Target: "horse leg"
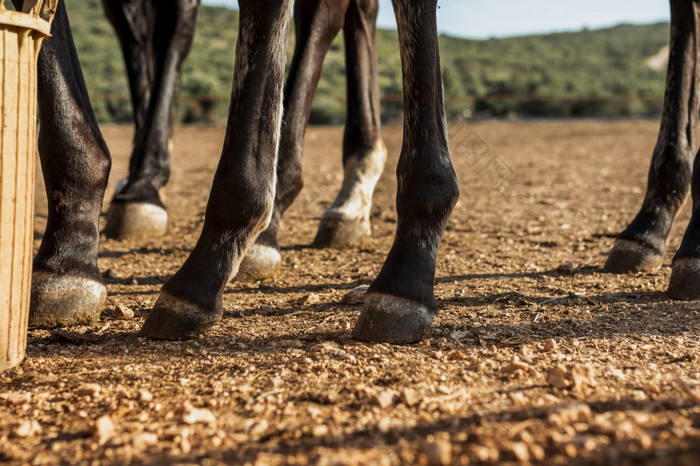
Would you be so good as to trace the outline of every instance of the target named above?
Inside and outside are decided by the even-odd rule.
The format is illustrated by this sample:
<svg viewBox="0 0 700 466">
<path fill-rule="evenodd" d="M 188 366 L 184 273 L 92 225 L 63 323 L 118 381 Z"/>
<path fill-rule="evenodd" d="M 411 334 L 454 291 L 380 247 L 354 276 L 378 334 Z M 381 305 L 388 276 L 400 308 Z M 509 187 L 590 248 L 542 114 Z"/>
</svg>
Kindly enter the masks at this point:
<svg viewBox="0 0 700 466">
<path fill-rule="evenodd" d="M 144 335 L 154 338 L 187 338 L 203 332 L 218 322 L 222 315 L 222 292 L 230 277 L 235 274 L 246 251 L 259 233 L 267 227 L 272 214 L 275 192 L 277 154 L 282 115 L 282 101 L 287 33 L 293 0 L 240 0 L 240 23 L 230 109 L 222 154 L 215 176 L 205 215 L 202 232 L 192 252 L 181 268 L 163 287 L 157 302 L 141 330 Z"/>
<path fill-rule="evenodd" d="M 282 125 L 277 176 L 277 190 L 272 218 L 268 227 L 258 238 L 247 254 L 241 266 L 240 274 L 256 278 L 262 278 L 274 274 L 278 269 L 281 262 L 278 237 L 282 215 L 292 203 L 303 186 L 302 168 L 301 164 L 304 138 L 314 94 L 320 77 L 323 60 L 335 37 L 342 27 L 349 0 L 297 0 L 294 13 L 296 40 L 294 53 L 285 87 L 284 98 L 285 115 Z"/>
<path fill-rule="evenodd" d="M 324 212 L 314 243 L 318 247 L 345 247 L 354 245 L 371 235 L 370 214 L 374 189 L 384 168 L 387 152 L 380 134 L 380 113 L 376 42 L 376 17 L 379 3 L 375 0 L 351 0 L 347 10 L 344 29 L 347 83 L 347 116 L 343 144 L 344 181 L 334 203 Z"/>
<path fill-rule="evenodd" d="M 459 196 L 458 180 L 452 165 L 448 146 L 439 58 L 436 18 L 437 0 L 393 0 L 398 27 L 403 73 L 404 105 L 404 139 L 397 171 L 398 184 L 397 203 L 398 222 L 393 245 L 379 274 L 369 288 L 363 311 L 353 331 L 353 336 L 361 340 L 405 343 L 418 341 L 429 327 L 437 309 L 433 291 L 437 253 L 447 219 Z"/>
<path fill-rule="evenodd" d="M 156 236 L 164 234 L 167 228 L 167 212 L 161 198 L 159 190 L 167 183 L 170 172 L 169 140 L 172 123 L 172 110 L 180 68 L 191 47 L 195 25 L 198 0 L 178 0 L 174 2 L 162 0 L 103 0 L 105 9 L 117 32 L 121 43 L 128 74 L 135 119 L 135 134 L 127 181 L 118 185 L 108 213 L 105 233 L 107 237 L 121 239 L 143 236 Z"/>
<path fill-rule="evenodd" d="M 103 0 L 103 5 L 106 15 L 117 34 L 121 47 L 128 79 L 135 126 L 135 130 L 133 144 L 136 145 L 138 140 L 142 139 L 148 107 L 154 80 L 155 57 L 152 45 L 155 20 L 154 4 L 150 1 L 142 0 Z"/>
<path fill-rule="evenodd" d="M 700 299 L 700 153 L 695 158 L 693 169 L 691 195 L 693 205 L 691 219 L 687 228 L 680 246 L 673 259 L 672 266 L 672 273 L 667 292 L 670 297 L 678 299 Z"/>
<path fill-rule="evenodd" d="M 64 326 L 95 321 L 99 316 L 107 292 L 97 265 L 99 238 L 99 217 L 111 163 L 109 152 L 100 132 L 90 103 L 75 49 L 65 8 L 64 2 L 59 2 L 52 28 L 52 37 L 45 40 L 38 58 L 38 96 L 41 121 L 38 146 L 48 201 L 48 220 L 39 251 L 34 259 L 33 268 L 29 326 L 34 327 Z"/>
<path fill-rule="evenodd" d="M 689 191 L 692 169 L 692 159 L 695 146 L 698 103 L 697 89 L 698 73 L 697 64 L 699 23 L 697 3 L 686 0 L 671 0 L 671 23 L 670 56 L 660 131 L 651 162 L 646 193 L 641 209 L 631 223 L 618 237 L 604 267 L 606 272 L 619 273 L 656 269 L 663 263 L 666 240 L 674 220 Z"/>
</svg>

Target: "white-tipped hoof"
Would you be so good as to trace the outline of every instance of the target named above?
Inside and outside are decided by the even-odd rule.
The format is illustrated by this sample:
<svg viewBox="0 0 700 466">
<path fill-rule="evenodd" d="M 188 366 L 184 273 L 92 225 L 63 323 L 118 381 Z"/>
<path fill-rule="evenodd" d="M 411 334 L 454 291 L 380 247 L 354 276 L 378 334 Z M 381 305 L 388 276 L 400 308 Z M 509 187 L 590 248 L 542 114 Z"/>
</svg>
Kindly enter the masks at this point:
<svg viewBox="0 0 700 466">
<path fill-rule="evenodd" d="M 159 206 L 149 203 L 113 203 L 110 208 L 107 215 L 107 222 L 103 232 L 108 238 L 121 240 L 142 237 L 156 237 L 164 235 L 167 230 L 168 215 L 166 210 Z"/>
<path fill-rule="evenodd" d="M 223 309 L 207 309 L 162 291 L 151 313 L 146 320 L 140 332 L 144 336 L 155 339 L 188 339 L 204 333 L 220 321 L 223 313 Z"/>
<path fill-rule="evenodd" d="M 279 251 L 272 247 L 255 243 L 248 249 L 240 265 L 238 273 L 235 277 L 240 280 L 256 280 L 265 279 L 273 276 L 280 270 L 281 258 Z"/>
<path fill-rule="evenodd" d="M 668 286 L 667 293 L 671 298 L 689 300 L 700 298 L 700 259 L 696 258 L 680 258 L 673 261 L 671 278 Z"/>
<path fill-rule="evenodd" d="M 383 171 L 387 155 L 387 150 L 383 141 L 379 139 L 370 153 L 363 155 L 359 154 L 351 155 L 344 163 L 344 177 L 342 186 L 332 205 L 323 214 L 313 245 L 320 248 L 330 247 L 339 249 L 358 245 L 366 238 L 371 236 L 370 214 L 374 189 Z"/>
<path fill-rule="evenodd" d="M 74 276 L 61 276 L 39 271 L 32 274 L 32 280 L 29 321 L 29 328 L 50 328 L 92 323 L 98 319 L 101 313 L 106 296 L 106 287 L 101 283 L 89 278 Z"/>
<path fill-rule="evenodd" d="M 623 239 L 617 239 L 609 255 L 604 267 L 605 272 L 618 274 L 645 271 L 652 271 L 657 269 L 663 264 L 664 256 L 653 249 L 634 241 Z"/>
<path fill-rule="evenodd" d="M 383 342 L 398 344 L 414 343 L 420 341 L 428 330 L 435 315 L 426 306 L 410 300 L 389 295 L 374 293 L 367 293 L 364 308 L 354 328 L 352 335 L 356 339 L 364 341 Z"/>
<path fill-rule="evenodd" d="M 365 239 L 371 236 L 371 225 L 368 218 L 363 218 L 351 217 L 341 210 L 332 208 L 328 208 L 325 212 L 322 217 L 313 245 L 320 248 L 327 247 L 342 249 L 358 245 Z"/>
</svg>

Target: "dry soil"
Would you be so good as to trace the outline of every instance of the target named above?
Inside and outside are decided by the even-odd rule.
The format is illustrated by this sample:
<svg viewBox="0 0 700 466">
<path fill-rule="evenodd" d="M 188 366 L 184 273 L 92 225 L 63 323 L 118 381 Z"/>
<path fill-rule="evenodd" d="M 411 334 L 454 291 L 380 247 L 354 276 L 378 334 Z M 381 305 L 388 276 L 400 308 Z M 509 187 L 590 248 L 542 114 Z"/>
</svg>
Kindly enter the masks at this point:
<svg viewBox="0 0 700 466">
<path fill-rule="evenodd" d="M 671 234 L 667 259 L 657 272 L 618 276 L 600 272 L 615 237 L 640 206 L 658 123 L 652 120 L 465 124 L 451 127 L 451 145 L 463 192 L 448 224 L 438 263 L 435 291 L 441 310 L 424 342 L 407 346 L 358 343 L 349 334 L 362 305 L 343 302 L 349 291 L 371 282 L 389 249 L 396 224 L 394 171 L 401 144 L 401 128 L 384 128 L 390 159 L 376 192 L 372 218 L 374 235 L 359 248 L 341 251 L 309 249 L 321 213 L 331 203 L 341 181 L 341 128 L 309 128 L 304 159 L 306 186 L 283 221 L 283 268 L 274 280 L 230 283 L 224 295 L 225 318 L 210 334 L 188 342 L 155 342 L 136 335 L 165 281 L 178 269 L 196 240 L 223 137 L 223 128 L 177 128 L 174 140 L 173 171 L 167 194 L 171 228 L 164 238 L 130 242 L 102 241 L 99 262 L 110 294 L 102 317 L 95 327 L 30 331 L 27 358 L 19 367 L 0 375 L 0 460 L 14 463 L 307 464 L 455 464 L 504 462 L 697 464 L 700 453 L 700 317 L 698 302 L 675 302 L 665 296 L 673 251 L 678 247 L 690 208 L 686 205 Z M 132 131 L 125 126 L 104 129 L 115 162 L 109 190 L 126 171 Z M 45 198 L 37 199 L 37 246 L 45 223 Z"/>
</svg>

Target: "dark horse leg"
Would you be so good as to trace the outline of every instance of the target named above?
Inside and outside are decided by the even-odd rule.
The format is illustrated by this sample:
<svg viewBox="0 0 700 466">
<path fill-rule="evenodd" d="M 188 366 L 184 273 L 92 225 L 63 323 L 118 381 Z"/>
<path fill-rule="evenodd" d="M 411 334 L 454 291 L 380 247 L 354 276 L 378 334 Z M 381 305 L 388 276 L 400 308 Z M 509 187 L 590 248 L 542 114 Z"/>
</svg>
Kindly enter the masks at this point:
<svg viewBox="0 0 700 466">
<path fill-rule="evenodd" d="M 282 100 L 287 32 L 293 0 L 240 0 L 240 30 L 236 48 L 236 57 L 230 109 L 223 150 L 208 203 L 201 235 L 191 254 L 179 271 L 164 285 L 152 312 L 144 324 L 141 333 L 154 338 L 184 338 L 203 332 L 219 321 L 222 315 L 222 292 L 229 278 L 236 273 L 243 256 L 258 234 L 266 228 L 272 214 L 275 191 L 277 153 L 282 114 Z"/>
<path fill-rule="evenodd" d="M 224 149 L 206 212 L 202 234 L 191 255 L 177 274 L 163 287 L 160 297 L 142 330 L 145 335 L 156 338 L 186 338 L 205 331 L 221 319 L 222 311 L 222 290 L 257 232 L 264 228 L 272 213 L 277 136 L 281 114 L 281 84 L 284 62 L 284 36 L 290 3 L 254 7 L 241 1 L 241 35 L 238 41 L 231 110 Z M 381 272 L 371 287 L 366 305 L 354 333 L 360 339 L 396 342 L 417 341 L 429 326 L 436 310 L 433 288 L 437 251 L 447 218 L 459 195 L 457 178 L 450 160 L 443 104 L 435 14 L 438 0 L 395 0 L 394 5 L 398 22 L 404 75 L 405 109 L 404 143 L 398 169 L 397 209 L 399 218 L 395 241 Z M 240 200 L 235 205 L 228 201 L 232 198 Z"/>
<path fill-rule="evenodd" d="M 695 158 L 692 179 L 692 216 L 683 238 L 681 245 L 673 258 L 671 279 L 667 291 L 670 297 L 678 299 L 700 299 L 700 153 Z"/>
<path fill-rule="evenodd" d="M 641 209 L 630 225 L 619 235 L 605 265 L 605 271 L 616 273 L 655 269 L 660 266 L 664 258 L 666 240 L 673 222 L 689 191 L 692 169 L 692 158 L 695 147 L 698 104 L 697 88 L 698 74 L 697 63 L 699 26 L 697 2 L 689 0 L 671 0 L 671 22 L 670 53 L 661 126 L 650 167 L 646 194 Z"/>
<path fill-rule="evenodd" d="M 343 142 L 344 181 L 334 202 L 324 213 L 314 243 L 318 247 L 350 247 L 371 235 L 370 214 L 374 189 L 383 171 L 387 153 L 380 134 L 380 113 L 376 42 L 376 19 L 378 8 L 378 0 L 352 0 L 348 6 L 344 26 L 347 84 L 347 118 Z"/>
<path fill-rule="evenodd" d="M 673 298 L 684 299 L 700 299 L 700 153 L 695 156 L 692 175 L 692 215 L 680 246 L 673 259 L 672 273 L 667 293 Z M 687 70 L 688 90 L 690 103 L 689 110 L 694 119 L 698 109 L 698 99 L 697 95 L 698 83 L 698 59 L 700 36 L 700 4 L 688 1 L 686 7 L 683 18 L 673 20 L 683 25 L 683 29 L 688 35 L 688 53 L 682 57 Z M 691 134 L 695 136 L 695 125 L 693 124 L 690 129 Z M 691 143 L 691 148 L 695 146 Z"/>
<path fill-rule="evenodd" d="M 364 308 L 352 335 L 361 340 L 405 343 L 418 341 L 429 327 L 437 311 L 433 290 L 438 249 L 447 219 L 458 198 L 459 188 L 457 177 L 452 165 L 448 147 L 439 58 L 436 18 L 437 0 L 392 0 L 397 20 L 403 72 L 404 106 L 404 140 L 397 170 L 398 188 L 396 204 L 399 217 L 393 245 L 378 276 L 369 288 Z"/>
<path fill-rule="evenodd" d="M 335 37 L 343 25 L 345 13 L 349 0 L 296 0 L 294 8 L 294 15 L 296 39 L 294 52 L 284 90 L 284 117 L 282 125 L 278 160 L 276 193 L 273 212 L 269 226 L 257 239 L 246 255 L 240 269 L 240 274 L 255 278 L 262 278 L 276 273 L 280 264 L 280 258 L 278 237 L 282 215 L 294 201 L 303 186 L 302 165 L 301 167 L 304 138 L 315 90 L 321 74 L 323 60 Z"/>
<path fill-rule="evenodd" d="M 167 228 L 167 214 L 158 191 L 167 183 L 170 172 L 169 140 L 172 123 L 172 110 L 180 68 L 190 49 L 193 40 L 198 0 L 103 0 L 105 10 L 117 33 L 121 44 L 128 75 L 135 122 L 135 132 L 128 176 L 125 183 L 118 185 L 110 207 L 105 228 L 106 236 L 119 239 L 143 236 L 156 236 L 164 234 Z"/>
<path fill-rule="evenodd" d="M 102 201 L 111 163 L 109 153 L 99 130 L 87 94 L 70 30 L 64 3 L 60 1 L 52 27 L 52 37 L 44 41 L 38 60 L 38 92 L 41 123 L 39 135 L 39 150 L 48 201 L 48 221 L 39 251 L 34 259 L 31 298 L 30 327 L 49 327 L 71 325 L 93 321 L 98 318 L 102 308 L 106 292 L 97 264 L 99 237 L 98 225 Z"/>
<path fill-rule="evenodd" d="M 241 272 L 256 277 L 263 277 L 273 274 L 280 265 L 278 237 L 282 215 L 295 199 L 303 185 L 301 162 L 304 138 L 314 93 L 320 76 L 323 60 L 333 40 L 340 28 L 344 28 L 347 77 L 347 120 L 343 146 L 344 181 L 336 200 L 323 216 L 314 244 L 318 246 L 346 247 L 357 243 L 370 234 L 369 216 L 373 191 L 384 166 L 386 150 L 380 136 L 379 93 L 377 80 L 376 29 L 377 0 L 298 0 L 295 5 L 296 47 L 285 89 L 285 117 L 283 123 L 278 168 L 278 180 L 275 207 L 270 225 L 258 238 L 241 265 Z"/>
</svg>

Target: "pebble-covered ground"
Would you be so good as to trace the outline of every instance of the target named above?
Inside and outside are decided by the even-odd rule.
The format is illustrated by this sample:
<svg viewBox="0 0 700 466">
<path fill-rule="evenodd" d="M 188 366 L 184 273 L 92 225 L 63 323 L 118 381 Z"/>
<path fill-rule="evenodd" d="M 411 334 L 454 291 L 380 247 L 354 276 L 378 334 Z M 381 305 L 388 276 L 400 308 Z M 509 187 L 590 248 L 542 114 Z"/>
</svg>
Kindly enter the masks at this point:
<svg viewBox="0 0 700 466">
<path fill-rule="evenodd" d="M 358 343 L 349 334 L 361 307 L 361 286 L 370 284 L 390 246 L 396 222 L 393 174 L 402 139 L 399 126 L 383 129 L 391 157 L 377 190 L 372 219 L 374 234 L 360 248 L 342 251 L 309 249 L 321 213 L 332 201 L 341 181 L 341 128 L 309 128 L 305 158 L 306 187 L 284 220 L 282 271 L 274 280 L 232 283 L 226 288 L 224 321 L 207 336 L 184 342 L 153 342 L 136 335 L 165 280 L 177 270 L 197 238 L 223 135 L 222 128 L 178 128 L 174 140 L 173 173 L 167 192 L 172 227 L 164 238 L 125 243 L 103 240 L 99 263 L 110 293 L 104 314 L 95 327 L 31 331 L 26 362 L 0 376 L 0 460 L 11 463 L 288 464 L 425 464 L 512 463 L 698 464 L 700 453 L 700 316 L 698 302 L 673 302 L 664 295 L 673 251 L 678 246 L 690 210 L 687 205 L 672 232 L 666 264 L 658 272 L 624 276 L 603 275 L 601 267 L 616 235 L 640 205 L 658 123 L 650 121 L 587 121 L 579 122 L 488 123 L 453 126 L 451 144 L 463 191 L 444 236 L 435 283 L 440 313 L 422 344 L 403 346 Z M 125 174 L 131 138 L 128 127 L 106 127 L 105 134 L 115 159 L 110 187 Z M 39 239 L 45 219 L 45 201 L 38 195 L 36 231 Z"/>
</svg>

